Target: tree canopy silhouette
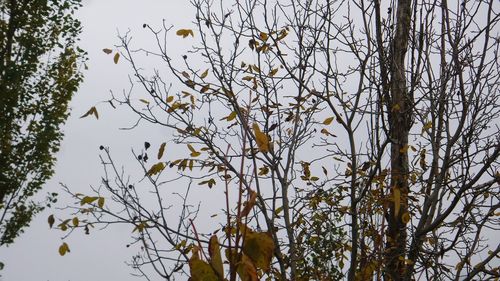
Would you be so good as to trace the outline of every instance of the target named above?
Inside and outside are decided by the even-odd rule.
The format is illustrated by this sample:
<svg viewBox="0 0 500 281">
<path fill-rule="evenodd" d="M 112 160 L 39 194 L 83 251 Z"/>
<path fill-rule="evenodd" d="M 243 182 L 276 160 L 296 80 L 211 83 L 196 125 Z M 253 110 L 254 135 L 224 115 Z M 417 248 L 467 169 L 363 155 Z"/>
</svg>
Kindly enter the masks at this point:
<svg viewBox="0 0 500 281">
<path fill-rule="evenodd" d="M 79 0 L 62 1 L 58 0 L 0 0 L 0 245 L 7 245 L 13 243 L 15 239 L 31 221 L 34 215 L 40 212 L 46 205 L 55 201 L 55 193 L 49 194 L 45 202 L 33 201 L 33 196 L 40 190 L 45 182 L 52 176 L 55 160 L 55 154 L 58 150 L 62 137 L 61 126 L 68 118 L 68 104 L 83 79 L 79 68 L 84 59 L 85 52 L 76 46 L 78 35 L 81 29 L 79 21 L 75 19 L 74 12 L 81 5 Z"/>
</svg>

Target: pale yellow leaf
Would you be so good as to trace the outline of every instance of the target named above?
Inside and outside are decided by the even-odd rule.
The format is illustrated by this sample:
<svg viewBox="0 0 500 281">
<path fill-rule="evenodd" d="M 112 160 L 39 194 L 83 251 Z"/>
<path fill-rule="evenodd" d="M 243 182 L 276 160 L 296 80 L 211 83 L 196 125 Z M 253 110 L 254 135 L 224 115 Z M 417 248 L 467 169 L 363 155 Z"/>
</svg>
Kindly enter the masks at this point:
<svg viewBox="0 0 500 281">
<path fill-rule="evenodd" d="M 395 218 L 397 218 L 399 214 L 401 205 L 401 194 L 400 190 L 396 185 L 393 189 L 393 193 L 394 209 L 394 214 Z"/>
<path fill-rule="evenodd" d="M 201 79 L 203 79 L 207 77 L 209 72 L 208 73 L 209 70 L 208 69 L 204 71 L 200 76 Z"/>
</svg>

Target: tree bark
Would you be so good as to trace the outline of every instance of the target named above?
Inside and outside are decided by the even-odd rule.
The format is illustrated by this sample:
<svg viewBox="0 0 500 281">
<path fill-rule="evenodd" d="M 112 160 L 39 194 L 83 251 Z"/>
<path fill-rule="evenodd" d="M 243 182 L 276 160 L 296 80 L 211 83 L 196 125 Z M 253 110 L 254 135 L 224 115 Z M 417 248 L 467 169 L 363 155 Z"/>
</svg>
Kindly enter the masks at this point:
<svg viewBox="0 0 500 281">
<path fill-rule="evenodd" d="M 390 207 L 386 214 L 387 225 L 385 259 L 385 280 L 392 280 L 390 281 L 402 280 L 405 272 L 405 261 L 407 233 L 405 222 L 404 224 L 402 220 L 402 215 L 407 212 L 409 187 L 408 180 L 409 169 L 408 152 L 408 138 L 410 129 L 412 125 L 413 99 L 408 92 L 406 84 L 405 61 L 408 46 L 411 16 L 411 0 L 397 0 L 396 28 L 396 32 L 391 45 L 391 55 L 390 59 L 391 67 L 390 71 L 391 83 L 391 96 L 388 104 L 389 122 L 389 130 L 391 145 L 391 196 Z"/>
</svg>

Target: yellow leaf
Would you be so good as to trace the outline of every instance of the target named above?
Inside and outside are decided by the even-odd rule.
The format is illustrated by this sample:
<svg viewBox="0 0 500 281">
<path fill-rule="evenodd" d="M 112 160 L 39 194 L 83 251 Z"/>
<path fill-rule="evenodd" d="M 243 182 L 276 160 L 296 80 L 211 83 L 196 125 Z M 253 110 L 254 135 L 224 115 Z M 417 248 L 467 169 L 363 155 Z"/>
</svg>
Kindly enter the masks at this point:
<svg viewBox="0 0 500 281">
<path fill-rule="evenodd" d="M 400 149 L 400 153 L 407 153 L 407 152 L 410 147 L 409 145 L 405 145 Z"/>
<path fill-rule="evenodd" d="M 334 119 L 334 117 L 328 117 L 330 118 L 326 118 L 323 122 L 324 125 L 330 125 Z"/>
<path fill-rule="evenodd" d="M 104 207 L 105 199 L 104 197 L 99 197 L 98 202 L 98 207 L 102 209 Z"/>
<path fill-rule="evenodd" d="M 393 193 L 394 209 L 394 214 L 395 218 L 397 218 L 399 214 L 401 201 L 401 194 L 400 190 L 396 185 L 393 189 Z"/>
<path fill-rule="evenodd" d="M 120 54 L 118 52 L 114 55 L 113 60 L 115 64 L 117 64 L 119 60 L 120 56 Z"/>
<path fill-rule="evenodd" d="M 71 251 L 70 250 L 68 244 L 64 242 L 61 246 L 60 246 L 58 251 L 61 256 L 63 256 L 67 253 Z"/>
<path fill-rule="evenodd" d="M 257 271 L 256 267 L 250 258 L 245 254 L 243 254 L 241 259 L 242 260 L 238 262 L 237 272 L 240 277 L 242 281 L 258 281 L 258 278 Z"/>
<path fill-rule="evenodd" d="M 196 152 L 192 152 L 190 155 L 190 156 L 195 158 L 196 157 L 200 156 L 202 154 L 200 152 L 194 151 Z"/>
<path fill-rule="evenodd" d="M 190 34 L 193 38 L 194 36 L 194 32 L 190 29 L 180 29 L 175 33 L 179 36 L 182 36 L 184 38 L 188 37 Z"/>
<path fill-rule="evenodd" d="M 207 77 L 209 72 L 208 73 L 209 70 L 208 69 L 204 71 L 200 76 L 201 79 L 203 79 Z"/>
<path fill-rule="evenodd" d="M 422 136 L 424 132 L 426 132 L 433 127 L 433 125 L 432 121 L 429 121 L 425 123 L 422 128 L 421 132 Z"/>
<path fill-rule="evenodd" d="M 210 89 L 210 85 L 206 84 L 208 85 L 205 85 L 201 88 L 200 93 L 205 93 L 206 92 Z"/>
<path fill-rule="evenodd" d="M 181 72 L 181 73 L 185 78 L 189 79 L 190 78 L 189 74 L 185 71 Z"/>
<path fill-rule="evenodd" d="M 79 225 L 79 221 L 78 217 L 74 217 L 72 220 L 72 222 L 74 227 L 78 227 Z"/>
<path fill-rule="evenodd" d="M 259 171 L 258 175 L 261 176 L 263 176 L 267 174 L 268 174 L 269 170 L 269 167 L 268 166 L 264 166 L 260 168 L 259 167 Z"/>
<path fill-rule="evenodd" d="M 188 148 L 191 152 L 196 152 L 196 151 L 192 145 L 191 144 L 187 144 Z"/>
<path fill-rule="evenodd" d="M 236 117 L 237 116 L 237 112 L 236 111 L 232 111 L 234 112 L 231 112 L 229 116 L 228 115 L 226 119 L 228 122 L 234 120 Z"/>
<path fill-rule="evenodd" d="M 261 72 L 260 68 L 256 65 L 255 64 L 250 67 L 256 72 L 259 73 Z"/>
<path fill-rule="evenodd" d="M 137 225 L 135 227 L 132 232 L 138 231 L 139 232 L 143 232 L 143 230 L 148 227 L 149 227 L 146 222 L 142 222 Z"/>
<path fill-rule="evenodd" d="M 377 264 L 374 262 L 370 262 L 358 271 L 355 276 L 355 280 L 359 280 L 361 281 L 373 279 L 373 273 L 377 268 Z"/>
<path fill-rule="evenodd" d="M 264 33 L 265 32 L 260 32 L 259 36 L 261 40 L 266 41 L 268 38 L 268 34 Z"/>
<path fill-rule="evenodd" d="M 410 220 L 410 216 L 408 212 L 405 212 L 402 216 L 402 218 L 401 219 L 404 224 L 407 224 Z"/>
<path fill-rule="evenodd" d="M 168 103 L 169 103 L 173 101 L 174 100 L 174 96 L 169 96 L 169 98 L 168 96 L 166 100 L 167 102 Z"/>
<path fill-rule="evenodd" d="M 55 220 L 54 215 L 50 215 L 48 218 L 48 223 L 50 228 L 52 228 L 52 227 L 55 222 Z"/>
<path fill-rule="evenodd" d="M 284 29 L 280 31 L 279 35 L 276 40 L 277 41 L 279 41 L 283 39 L 288 35 L 288 31 L 285 29 Z"/>
<path fill-rule="evenodd" d="M 206 184 L 210 187 L 208 188 L 212 188 L 214 184 L 215 185 L 216 185 L 216 181 L 212 178 L 211 179 L 203 181 L 197 184 L 202 185 L 204 185 Z"/>
<path fill-rule="evenodd" d="M 143 103 L 149 105 L 150 102 L 144 99 L 138 99 Z"/>
<path fill-rule="evenodd" d="M 107 54 L 108 54 L 108 55 L 112 53 L 112 50 L 108 48 L 104 48 L 102 51 Z"/>
<path fill-rule="evenodd" d="M 272 69 L 269 73 L 270 78 L 271 77 L 275 76 L 278 71 L 278 68 L 274 68 L 276 69 Z"/>
<path fill-rule="evenodd" d="M 86 196 L 81 199 L 80 203 L 83 207 L 84 204 L 90 204 L 97 200 L 100 197 L 94 197 Z"/>
<path fill-rule="evenodd" d="M 218 281 L 219 279 L 216 274 L 212 268 L 212 266 L 199 258 L 198 247 L 193 247 L 193 254 L 189 261 L 190 272 L 191 276 L 190 281 Z"/>
<path fill-rule="evenodd" d="M 210 263 L 212 267 L 220 277 L 224 276 L 223 265 L 221 255 L 220 248 L 217 237 L 218 236 L 214 235 L 210 238 L 209 243 L 209 248 L 208 248 L 210 259 Z"/>
<path fill-rule="evenodd" d="M 246 229 L 245 238 L 243 245 L 243 251 L 253 262 L 257 268 L 267 271 L 270 269 L 275 245 L 273 240 L 269 233 L 265 232 L 254 232 L 249 229 Z"/>
<path fill-rule="evenodd" d="M 160 159 L 161 159 L 162 155 L 163 156 L 165 149 L 166 144 L 165 142 L 161 144 L 158 152 L 157 158 Z"/>
<path fill-rule="evenodd" d="M 256 203 L 257 195 L 256 191 L 250 190 L 250 198 L 245 202 L 245 206 L 240 215 L 242 216 L 240 217 L 246 217 L 250 212 Z"/>
<path fill-rule="evenodd" d="M 152 176 L 157 174 L 164 170 L 165 166 L 166 165 L 162 162 L 158 162 L 160 163 L 155 164 L 147 171 L 146 175 L 148 176 Z"/>
<path fill-rule="evenodd" d="M 269 152 L 269 140 L 267 135 L 261 131 L 257 123 L 253 123 L 253 128 L 255 136 L 259 151 L 264 153 Z"/>
</svg>

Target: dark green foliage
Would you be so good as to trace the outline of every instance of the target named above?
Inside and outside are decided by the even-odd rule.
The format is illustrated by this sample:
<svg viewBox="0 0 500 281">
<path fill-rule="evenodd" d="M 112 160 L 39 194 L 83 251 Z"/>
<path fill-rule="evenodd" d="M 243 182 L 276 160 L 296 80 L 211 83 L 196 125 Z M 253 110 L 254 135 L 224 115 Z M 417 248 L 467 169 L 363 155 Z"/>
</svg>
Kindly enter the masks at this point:
<svg viewBox="0 0 500 281">
<path fill-rule="evenodd" d="M 63 135 L 60 128 L 68 116 L 68 104 L 83 79 L 79 68 L 85 58 L 85 52 L 76 46 L 77 37 L 81 30 L 80 22 L 74 18 L 74 11 L 81 6 L 80 0 L 0 0 L 0 245 L 8 245 L 28 226 L 34 215 L 41 211 L 46 205 L 55 201 L 56 194 L 50 194 L 45 202 L 34 201 L 32 197 L 40 190 L 42 186 L 52 175 L 55 162 L 55 154 L 58 150 Z"/>
</svg>

